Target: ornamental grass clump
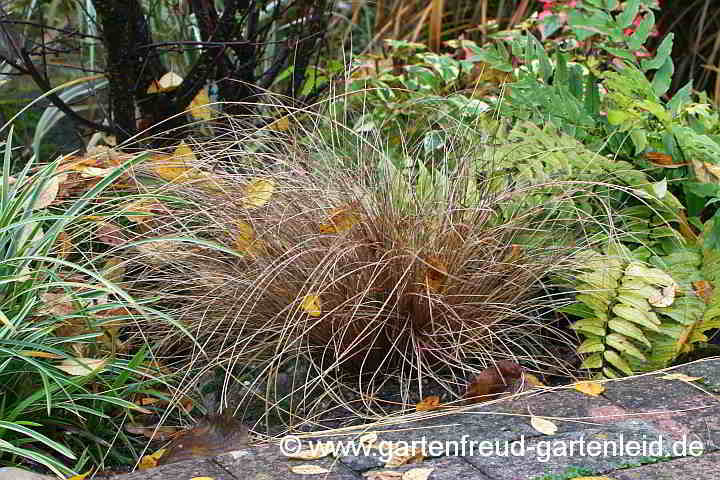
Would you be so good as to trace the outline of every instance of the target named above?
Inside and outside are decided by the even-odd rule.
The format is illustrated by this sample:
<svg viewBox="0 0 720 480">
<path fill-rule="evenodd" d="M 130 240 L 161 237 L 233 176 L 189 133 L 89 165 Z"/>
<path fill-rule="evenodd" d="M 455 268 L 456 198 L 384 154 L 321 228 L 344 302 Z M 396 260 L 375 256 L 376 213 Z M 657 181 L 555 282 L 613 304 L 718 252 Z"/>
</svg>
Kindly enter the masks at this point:
<svg viewBox="0 0 720 480">
<path fill-rule="evenodd" d="M 390 381 L 399 386 L 402 402 L 413 402 L 432 379 L 455 399 L 463 394 L 467 377 L 502 359 L 530 360 L 536 367 L 564 368 L 549 339 L 566 344 L 573 341 L 555 327 L 551 309 L 568 298 L 550 293 L 545 283 L 550 276 L 571 270 L 583 216 L 566 201 L 572 194 L 560 185 L 518 186 L 497 193 L 490 186 L 498 174 L 484 153 L 486 137 L 466 128 L 456 137 L 428 162 L 421 149 L 394 156 L 367 137 L 339 132 L 332 140 L 274 135 L 273 148 L 257 153 L 221 142 L 201 145 L 214 167 L 213 174 L 186 171 L 186 180 L 165 183 L 154 194 L 159 200 L 148 219 L 144 240 L 138 242 L 129 261 L 142 265 L 131 288 L 156 295 L 188 332 L 148 324 L 143 330 L 164 352 L 203 372 L 220 365 L 240 378 L 243 370 L 252 369 L 271 387 L 279 375 L 290 376 L 286 393 L 269 400 L 278 405 L 284 398 L 296 406 L 326 400 L 349 401 L 339 391 L 347 389 L 366 413 L 379 405 L 379 390 Z M 549 196 L 546 203 L 525 209 L 522 200 L 541 190 Z"/>
</svg>

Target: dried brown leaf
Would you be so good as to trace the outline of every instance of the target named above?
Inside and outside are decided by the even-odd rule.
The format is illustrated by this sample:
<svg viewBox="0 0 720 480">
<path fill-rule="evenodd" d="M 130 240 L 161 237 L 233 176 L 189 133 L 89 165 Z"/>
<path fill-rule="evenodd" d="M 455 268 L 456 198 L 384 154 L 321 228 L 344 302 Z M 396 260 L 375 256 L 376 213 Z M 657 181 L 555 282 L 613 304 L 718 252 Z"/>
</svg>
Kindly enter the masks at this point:
<svg viewBox="0 0 720 480">
<path fill-rule="evenodd" d="M 39 314 L 45 314 L 61 316 L 74 313 L 77 309 L 75 305 L 73 296 L 66 293 L 59 293 L 45 292 L 40 295 L 43 305 L 38 311 Z"/>
<path fill-rule="evenodd" d="M 396 467 L 409 464 L 422 462 L 425 458 L 425 452 L 418 448 L 414 448 L 404 443 L 395 444 L 391 442 L 381 442 L 378 448 L 390 454 L 386 462 L 385 467 Z"/>
<path fill-rule="evenodd" d="M 316 465 L 308 464 L 304 465 L 293 466 L 290 468 L 291 472 L 301 475 L 313 475 L 330 473 L 331 471 L 327 468 Z"/>
<path fill-rule="evenodd" d="M 416 411 L 429 411 L 438 408 L 440 404 L 440 400 L 439 396 L 427 396 L 420 402 L 416 404 Z"/>
<path fill-rule="evenodd" d="M 468 386 L 465 396 L 468 402 L 473 403 L 479 403 L 488 401 L 497 398 L 500 394 L 506 390 L 510 382 L 521 377 L 523 372 L 521 366 L 515 362 L 508 360 L 504 360 L 499 362 L 494 366 L 488 368 L 482 371 L 474 378 Z"/>
<path fill-rule="evenodd" d="M 692 286 L 696 294 L 708 305 L 711 301 L 713 290 L 713 286 L 709 281 L 705 280 L 701 280 L 692 282 Z"/>
<path fill-rule="evenodd" d="M 363 477 L 365 477 L 369 480 L 395 480 L 402 479 L 403 475 L 403 472 L 395 471 L 389 471 L 372 471 L 363 473 Z"/>
<path fill-rule="evenodd" d="M 69 256 L 73 249 L 73 245 L 69 235 L 63 231 L 57 235 L 55 244 L 53 247 L 53 252 L 57 257 L 61 259 L 65 259 Z"/>
<path fill-rule="evenodd" d="M 81 357 L 77 358 L 69 358 L 64 360 L 58 365 L 55 367 L 73 376 L 84 376 L 96 371 L 104 368 L 107 363 L 107 359 L 84 358 Z"/>
<path fill-rule="evenodd" d="M 439 293 L 446 281 L 448 276 L 447 267 L 443 261 L 443 260 L 436 256 L 431 256 L 426 259 L 428 265 L 425 275 L 425 283 L 429 291 L 435 293 Z"/>
<path fill-rule="evenodd" d="M 295 452 L 286 455 L 287 457 L 295 459 L 306 460 L 311 460 L 323 458 L 333 453 L 335 449 L 333 445 L 329 442 L 327 443 L 320 443 L 314 444 L 313 448 L 305 449 Z"/>
<path fill-rule="evenodd" d="M 129 242 L 129 240 L 124 231 L 123 227 L 111 222 L 101 222 L 96 231 L 96 235 L 98 240 L 112 246 L 120 246 Z"/>
</svg>

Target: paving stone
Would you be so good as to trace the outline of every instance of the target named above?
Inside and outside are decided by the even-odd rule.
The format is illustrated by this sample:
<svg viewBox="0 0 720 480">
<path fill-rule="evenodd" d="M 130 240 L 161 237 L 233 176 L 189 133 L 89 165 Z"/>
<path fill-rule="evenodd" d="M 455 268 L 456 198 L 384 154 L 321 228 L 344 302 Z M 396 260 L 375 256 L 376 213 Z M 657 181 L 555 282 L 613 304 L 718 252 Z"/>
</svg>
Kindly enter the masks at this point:
<svg viewBox="0 0 720 480">
<path fill-rule="evenodd" d="M 720 393 L 720 361 L 716 360 L 704 360 L 676 367 L 667 373 L 683 373 L 690 376 L 704 377 L 702 384 L 708 386 L 712 390 Z"/>
<path fill-rule="evenodd" d="M 213 458 L 216 463 L 224 469 L 232 473 L 240 480 L 263 480 L 293 478 L 301 478 L 289 470 L 293 466 L 309 464 L 324 467 L 332 472 L 315 477 L 331 480 L 357 480 L 361 477 L 337 460 L 331 457 L 321 459 L 302 461 L 291 459 L 283 455 L 277 445 L 264 445 L 249 449 L 239 450 Z"/>
<path fill-rule="evenodd" d="M 115 476 L 111 480 L 189 480 L 194 477 L 209 477 L 215 480 L 249 480 L 254 478 L 245 474 L 237 477 L 233 475 L 218 465 L 211 459 L 192 459 L 141 471 Z"/>
<path fill-rule="evenodd" d="M 443 458 L 430 459 L 420 463 L 391 468 L 381 468 L 376 470 L 383 471 L 390 470 L 388 471 L 404 472 L 416 468 L 434 468 L 429 480 L 491 480 L 491 478 L 486 476 L 468 462 L 458 457 L 445 457 Z"/>
<path fill-rule="evenodd" d="M 614 403 L 628 409 L 647 411 L 651 409 L 661 411 L 670 410 L 677 404 L 687 398 L 693 398 L 705 395 L 708 399 L 707 405 L 710 404 L 711 396 L 704 394 L 695 386 L 687 382 L 676 380 L 664 380 L 658 375 L 649 375 L 633 379 L 614 382 L 606 384 L 606 390 L 602 395 Z"/>
<path fill-rule="evenodd" d="M 380 440 L 395 442 L 405 442 L 414 447 L 444 451 L 430 456 L 463 455 L 462 449 L 469 450 L 472 442 L 507 442 L 545 436 L 530 425 L 530 414 L 549 417 L 558 427 L 557 435 L 586 430 L 589 424 L 601 423 L 605 432 L 635 434 L 636 427 L 644 431 L 654 430 L 650 424 L 639 420 L 629 423 L 621 418 L 615 418 L 610 423 L 603 417 L 595 419 L 593 412 L 598 411 L 598 415 L 606 415 L 600 407 L 610 408 L 614 405 L 602 397 L 592 397 L 575 391 L 566 390 L 541 393 L 520 400 L 506 401 L 490 406 L 481 405 L 470 411 L 448 414 L 375 429 Z M 345 455 L 340 457 L 342 462 L 354 470 L 361 471 L 382 466 L 385 462 L 377 451 L 368 455 Z M 347 441 L 350 437 L 331 437 L 331 441 Z"/>
<path fill-rule="evenodd" d="M 458 440 L 457 432 L 461 430 L 475 437 L 485 437 L 490 433 L 495 438 L 511 439 L 524 435 L 535 435 L 540 434 L 530 426 L 530 415 L 550 417 L 557 423 L 560 433 L 574 431 L 584 428 L 585 423 L 593 420 L 588 418 L 592 409 L 598 406 L 609 406 L 613 404 L 602 397 L 592 397 L 573 391 L 566 390 L 540 393 L 524 399 L 506 400 L 490 407 L 484 406 L 457 413 L 440 414 L 423 420 L 406 421 L 401 425 L 392 425 L 382 428 L 387 432 L 382 437 L 391 440 L 410 438 L 420 438 L 430 433 L 438 440 Z"/>
<path fill-rule="evenodd" d="M 669 461 L 656 463 L 613 473 L 612 478 L 617 480 L 717 480 L 720 476 L 720 454 L 709 454 L 698 458 L 690 458 L 674 459 Z"/>
<path fill-rule="evenodd" d="M 653 424 L 664 431 L 666 436 L 679 440 L 686 438 L 690 440 L 700 440 L 705 444 L 705 448 L 710 451 L 720 448 L 720 400 L 717 396 L 702 391 L 703 385 L 675 380 L 665 380 L 655 375 L 630 380 L 610 383 L 604 395 L 625 411 L 615 411 L 619 417 L 634 415 Z M 672 372 L 705 377 L 710 372 L 708 362 L 696 363 L 692 368 L 677 369 Z M 720 370 L 720 365 L 715 363 L 715 369 Z M 713 372 L 713 378 L 720 376 Z"/>
<path fill-rule="evenodd" d="M 611 431 L 606 428 L 596 428 L 541 437 L 526 438 L 509 446 L 501 445 L 499 450 L 491 455 L 477 455 L 465 457 L 467 460 L 487 475 L 497 480 L 515 480 L 562 474 L 572 469 L 585 469 L 578 476 L 601 474 L 608 472 L 627 464 L 637 462 L 638 458 L 646 456 L 668 456 L 671 452 L 668 444 L 657 440 L 660 432 L 647 424 L 636 420 L 628 421 L 613 425 L 623 432 Z"/>
<path fill-rule="evenodd" d="M 720 448 L 720 400 L 714 395 L 698 390 L 696 385 L 713 393 L 720 392 L 720 361 L 714 360 L 687 365 L 672 371 L 705 378 L 694 386 L 680 381 L 660 380 L 657 375 L 608 383 L 602 397 L 591 397 L 572 390 L 542 392 L 490 405 L 478 405 L 465 412 L 440 415 L 433 411 L 423 418 L 410 418 L 401 425 L 386 425 L 376 429 L 380 440 L 407 442 L 425 450 L 431 456 L 420 463 L 391 469 L 401 471 L 421 467 L 435 468 L 429 480 L 521 480 L 540 479 L 549 475 L 563 475 L 567 478 L 604 475 L 615 480 L 714 480 L 720 477 L 720 453 L 710 453 Z M 383 467 L 385 458 L 376 449 L 371 456 L 360 452 L 310 461 L 293 461 L 282 455 L 277 445 L 253 447 L 210 459 L 195 459 L 130 474 L 115 476 L 113 480 L 188 480 L 194 476 L 208 476 L 216 480 L 289 480 L 300 477 L 290 472 L 290 465 L 311 464 L 330 468 L 332 473 L 317 477 L 330 480 L 360 480 L 363 472 Z M 559 427 L 556 434 L 546 437 L 530 425 L 530 414 L 550 418 Z M 670 458 L 689 453 L 674 449 L 683 444 L 672 443 L 683 438 L 687 442 L 699 439 L 706 452 L 701 457 Z M 332 436 L 322 440 L 349 441 L 352 436 Z M 607 443 L 608 456 L 587 448 L 602 448 Z M 626 452 L 612 452 L 612 444 L 626 447 Z M 628 452 L 632 441 L 638 442 L 638 451 Z M 586 450 L 579 452 L 582 440 Z"/>
<path fill-rule="evenodd" d="M 0 480 L 53 480 L 57 477 L 54 476 L 37 474 L 29 471 L 13 467 L 2 467 L 0 470 Z"/>
</svg>

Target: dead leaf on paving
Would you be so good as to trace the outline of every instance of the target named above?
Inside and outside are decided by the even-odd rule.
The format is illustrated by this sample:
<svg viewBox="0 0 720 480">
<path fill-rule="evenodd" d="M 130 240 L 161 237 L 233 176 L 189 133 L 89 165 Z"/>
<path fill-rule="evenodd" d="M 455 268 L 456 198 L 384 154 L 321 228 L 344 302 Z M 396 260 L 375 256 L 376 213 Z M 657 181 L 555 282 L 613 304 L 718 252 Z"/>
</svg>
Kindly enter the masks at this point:
<svg viewBox="0 0 720 480">
<path fill-rule="evenodd" d="M 295 459 L 306 460 L 311 460 L 323 458 L 333 453 L 335 449 L 333 444 L 329 441 L 324 443 L 320 443 L 314 444 L 312 448 L 304 449 L 294 453 L 286 454 L 287 457 Z"/>
<path fill-rule="evenodd" d="M 311 465 L 300 465 L 291 467 L 290 470 L 294 473 L 302 475 L 312 475 L 330 473 L 329 469 L 316 465 Z"/>
<path fill-rule="evenodd" d="M 558 428 L 556 424 L 551 421 L 541 417 L 533 416 L 531 418 L 531 424 L 535 430 L 539 432 L 547 435 L 551 435 L 555 434 Z"/>
<path fill-rule="evenodd" d="M 378 436 L 376 432 L 369 432 L 367 433 L 362 435 L 358 440 L 359 443 L 362 444 L 372 445 L 373 444 L 378 440 Z"/>
<path fill-rule="evenodd" d="M 523 371 L 520 365 L 510 360 L 504 360 L 497 363 L 497 364 L 482 371 L 472 380 L 468 386 L 465 396 L 469 403 L 476 403 L 485 402 L 497 398 L 500 393 L 504 392 L 512 381 L 521 378 Z"/>
<path fill-rule="evenodd" d="M 156 467 L 158 461 L 165 453 L 167 449 L 159 449 L 153 453 L 148 455 L 143 456 L 138 466 L 139 470 L 143 470 Z"/>
<path fill-rule="evenodd" d="M 425 458 L 425 452 L 418 448 L 413 448 L 404 443 L 396 443 L 384 441 L 379 444 L 377 448 L 382 452 L 390 455 L 384 467 L 396 467 L 409 464 L 422 462 Z"/>
<path fill-rule="evenodd" d="M 401 480 L 404 472 L 392 471 L 375 471 L 373 472 L 367 472 L 363 473 L 363 477 L 365 477 L 369 480 Z"/>
<path fill-rule="evenodd" d="M 693 377 L 680 373 L 671 373 L 660 377 L 661 379 L 670 380 L 678 380 L 687 382 L 691 382 L 703 379 L 703 377 Z"/>
</svg>

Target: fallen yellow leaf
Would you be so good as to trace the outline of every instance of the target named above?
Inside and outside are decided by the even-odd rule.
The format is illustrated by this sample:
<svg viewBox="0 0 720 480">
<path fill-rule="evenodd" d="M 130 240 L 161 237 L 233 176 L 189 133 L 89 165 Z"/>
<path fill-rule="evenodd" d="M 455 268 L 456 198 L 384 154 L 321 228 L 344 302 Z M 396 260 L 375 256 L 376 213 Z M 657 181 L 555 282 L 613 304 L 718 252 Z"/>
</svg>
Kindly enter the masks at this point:
<svg viewBox="0 0 720 480">
<path fill-rule="evenodd" d="M 240 251 L 253 255 L 264 255 L 267 251 L 265 243 L 261 240 L 257 239 L 256 233 L 250 224 L 243 221 L 239 221 L 236 223 L 237 229 L 237 233 L 235 239 L 235 248 Z"/>
<path fill-rule="evenodd" d="M 226 186 L 221 179 L 215 173 L 196 170 L 187 178 L 192 181 L 194 186 L 215 192 L 222 192 L 226 191 Z"/>
<path fill-rule="evenodd" d="M 201 477 L 193 477 L 189 480 L 215 480 L 214 477 L 210 477 L 205 476 Z"/>
<path fill-rule="evenodd" d="M 294 473 L 302 475 L 314 475 L 319 474 L 330 473 L 329 469 L 316 465 L 311 465 L 300 465 L 291 467 L 290 470 Z"/>
<path fill-rule="evenodd" d="M 91 470 L 88 471 L 82 474 L 75 475 L 65 480 L 83 480 L 93 471 Z"/>
<path fill-rule="evenodd" d="M 605 387 L 601 383 L 591 382 L 579 382 L 574 385 L 575 389 L 580 392 L 592 396 L 598 396 L 605 391 Z"/>
<path fill-rule="evenodd" d="M 288 129 L 290 125 L 289 114 L 278 119 L 267 125 L 268 129 L 276 131 L 283 131 Z"/>
<path fill-rule="evenodd" d="M 151 454 L 143 456 L 138 467 L 140 471 L 143 470 L 156 467 L 159 459 L 166 453 L 166 449 L 160 449 Z"/>
<path fill-rule="evenodd" d="M 73 169 L 81 174 L 81 178 L 87 178 L 98 177 L 103 178 L 107 176 L 115 170 L 115 167 L 107 168 L 103 168 L 88 166 L 81 166 Z"/>
<path fill-rule="evenodd" d="M 316 295 L 306 295 L 301 302 L 301 308 L 307 313 L 311 316 L 316 317 L 320 316 L 322 312 L 321 305 L 320 297 Z"/>
<path fill-rule="evenodd" d="M 336 208 L 331 211 L 327 222 L 320 225 L 319 228 L 319 232 L 328 234 L 335 233 L 339 233 L 350 230 L 355 224 L 359 223 L 360 217 L 349 207 L 347 208 Z"/>
<path fill-rule="evenodd" d="M 213 115 L 213 110 L 209 107 L 210 101 L 207 88 L 203 87 L 193 99 L 186 110 L 192 117 L 198 120 L 210 120 Z"/>
<path fill-rule="evenodd" d="M 150 157 L 151 169 L 159 176 L 165 180 L 171 182 L 182 178 L 186 179 L 190 179 L 194 173 L 199 173 L 193 166 L 197 159 L 191 149 L 183 140 L 171 155 L 159 154 L 155 154 Z"/>
<path fill-rule="evenodd" d="M 670 380 L 678 380 L 687 382 L 691 382 L 703 379 L 703 377 L 693 377 L 680 373 L 671 373 L 660 377 L 661 379 Z"/>
<path fill-rule="evenodd" d="M 427 411 L 436 409 L 440 404 L 440 400 L 439 396 L 427 396 L 420 402 L 416 404 L 416 411 Z"/>
<path fill-rule="evenodd" d="M 541 433 L 548 435 L 553 435 L 557 430 L 557 425 L 551 421 L 541 417 L 533 416 L 531 418 L 531 424 L 535 430 Z"/>
<path fill-rule="evenodd" d="M 243 205 L 247 208 L 251 208 L 260 207 L 267 203 L 273 194 L 275 186 L 275 181 L 267 179 L 255 178 L 244 188 L 244 197 L 242 200 Z"/>
<path fill-rule="evenodd" d="M 545 387 L 548 385 L 546 385 L 536 376 L 530 373 L 524 372 L 523 373 L 523 378 L 526 383 L 533 386 L 538 387 Z"/>
</svg>

